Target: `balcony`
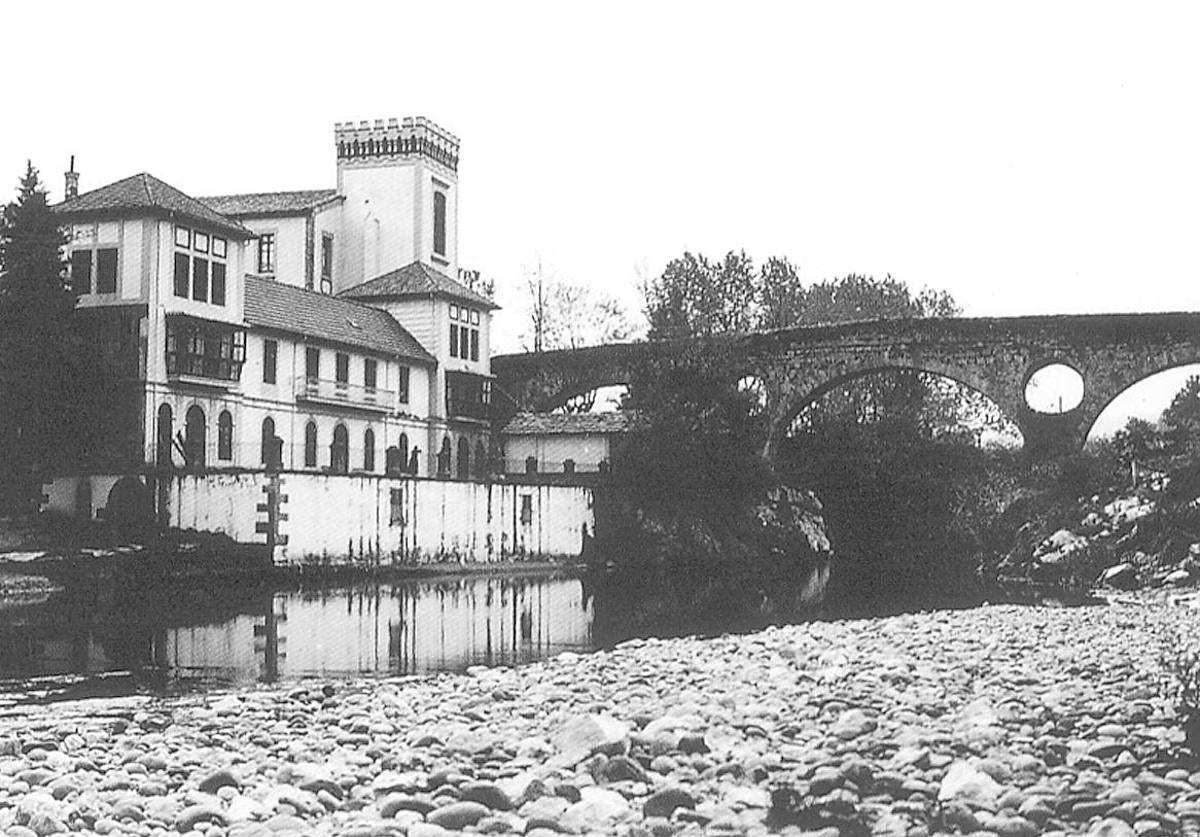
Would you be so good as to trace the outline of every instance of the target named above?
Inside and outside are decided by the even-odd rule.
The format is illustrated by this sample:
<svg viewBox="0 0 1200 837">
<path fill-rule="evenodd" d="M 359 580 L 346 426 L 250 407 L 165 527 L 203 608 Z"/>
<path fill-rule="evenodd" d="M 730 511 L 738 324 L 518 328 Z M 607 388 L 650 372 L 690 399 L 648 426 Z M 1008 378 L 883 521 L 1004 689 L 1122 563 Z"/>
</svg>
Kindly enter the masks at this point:
<svg viewBox="0 0 1200 837">
<path fill-rule="evenodd" d="M 491 380 L 487 377 L 470 373 L 447 371 L 445 376 L 446 390 L 446 409 L 448 417 L 484 421 L 488 420 L 491 396 Z"/>
<path fill-rule="evenodd" d="M 395 403 L 395 395 L 393 391 L 340 381 L 299 376 L 295 380 L 294 394 L 297 401 L 323 404 L 385 413 L 391 411 Z"/>
</svg>

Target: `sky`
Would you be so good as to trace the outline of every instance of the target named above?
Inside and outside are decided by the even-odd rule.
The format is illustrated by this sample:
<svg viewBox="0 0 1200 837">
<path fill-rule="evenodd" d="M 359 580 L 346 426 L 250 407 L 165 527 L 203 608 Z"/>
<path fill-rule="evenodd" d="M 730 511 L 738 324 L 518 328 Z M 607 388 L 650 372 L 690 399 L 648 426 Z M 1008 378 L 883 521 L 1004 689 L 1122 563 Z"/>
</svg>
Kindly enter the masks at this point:
<svg viewBox="0 0 1200 837">
<path fill-rule="evenodd" d="M 461 137 L 459 261 L 498 282 L 498 348 L 517 349 L 525 276 L 539 264 L 544 271 L 612 293 L 638 311 L 638 285 L 687 249 L 714 257 L 742 248 L 757 261 L 786 255 L 811 282 L 858 272 L 949 291 L 970 316 L 1200 309 L 1200 5 L 1185 3 L 1024 2 L 786 3 L 355 3 L 336 6 L 216 0 L 176 13 L 162 2 L 20 3 L 5 11 L 0 53 L 5 76 L 0 171 L 13 189 L 29 158 L 59 198 L 69 155 L 75 154 L 83 191 L 145 170 L 194 195 L 334 186 L 333 122 L 424 115 Z"/>
</svg>

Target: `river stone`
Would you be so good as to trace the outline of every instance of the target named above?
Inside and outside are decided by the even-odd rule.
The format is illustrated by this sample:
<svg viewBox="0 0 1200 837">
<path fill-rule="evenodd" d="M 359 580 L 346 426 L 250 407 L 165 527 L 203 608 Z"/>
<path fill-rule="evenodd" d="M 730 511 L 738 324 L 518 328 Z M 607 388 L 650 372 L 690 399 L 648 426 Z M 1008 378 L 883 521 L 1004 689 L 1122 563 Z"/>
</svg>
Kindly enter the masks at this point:
<svg viewBox="0 0 1200 837">
<path fill-rule="evenodd" d="M 464 801 L 471 801 L 480 803 L 491 809 L 501 811 L 508 811 L 514 807 L 513 801 L 505 791 L 496 784 L 484 782 L 474 782 L 462 785 L 460 798 Z"/>
<path fill-rule="evenodd" d="M 831 729 L 831 733 L 842 740 L 850 740 L 876 730 L 877 722 L 858 709 L 851 709 L 841 714 Z"/>
<path fill-rule="evenodd" d="M 580 789 L 580 800 L 569 806 L 559 819 L 560 825 L 572 831 L 586 831 L 598 824 L 609 822 L 624 816 L 629 812 L 629 805 L 622 795 L 613 791 L 596 787 L 584 787 Z"/>
<path fill-rule="evenodd" d="M 240 784 L 236 777 L 227 769 L 220 769 L 211 773 L 201 780 L 198 786 L 203 793 L 214 794 L 222 787 L 227 787 L 239 788 Z"/>
<path fill-rule="evenodd" d="M 428 822 L 450 830 L 461 830 L 476 823 L 484 816 L 488 814 L 489 810 L 485 805 L 471 801 L 458 801 L 436 809 L 428 813 L 426 817 Z"/>
<path fill-rule="evenodd" d="M 653 817 L 657 816 L 669 818 L 676 808 L 694 809 L 696 805 L 696 799 L 691 793 L 681 787 L 669 787 L 658 790 L 643 803 L 643 814 L 647 817 Z"/>
<path fill-rule="evenodd" d="M 222 826 L 227 824 L 226 818 L 220 809 L 211 804 L 201 803 L 186 807 L 177 816 L 175 822 L 176 828 L 181 832 L 191 831 L 196 825 L 202 822 L 214 822 Z"/>
<path fill-rule="evenodd" d="M 991 777 L 960 760 L 953 763 L 941 783 L 937 795 L 939 801 L 943 802 L 953 799 L 959 799 L 983 805 L 994 805 L 1001 790 L 1000 785 Z"/>
<path fill-rule="evenodd" d="M 407 832 L 407 837 L 448 837 L 453 831 L 433 823 L 423 822 L 418 822 L 409 826 Z"/>
<path fill-rule="evenodd" d="M 1114 818 L 1107 818 L 1099 821 L 1088 830 L 1088 837 L 1137 837 L 1134 828 L 1122 820 Z"/>
<path fill-rule="evenodd" d="M 624 722 L 603 714 L 592 714 L 575 717 L 562 726 L 552 738 L 551 743 L 559 752 L 562 759 L 569 764 L 576 764 L 595 753 L 614 755 L 627 753 L 629 746 L 629 726 Z"/>
<path fill-rule="evenodd" d="M 379 806 L 380 816 L 386 819 L 395 817 L 398 812 L 404 810 L 412 811 L 425 815 L 434 810 L 436 806 L 426 800 L 403 794 L 389 794 Z"/>
</svg>

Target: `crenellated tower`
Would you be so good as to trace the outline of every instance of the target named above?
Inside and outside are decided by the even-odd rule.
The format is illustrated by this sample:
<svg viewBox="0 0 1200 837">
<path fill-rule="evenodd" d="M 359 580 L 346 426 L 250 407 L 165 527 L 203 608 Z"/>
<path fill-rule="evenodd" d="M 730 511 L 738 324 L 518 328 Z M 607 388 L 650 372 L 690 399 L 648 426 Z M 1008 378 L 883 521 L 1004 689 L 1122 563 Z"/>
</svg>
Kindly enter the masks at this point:
<svg viewBox="0 0 1200 837">
<path fill-rule="evenodd" d="M 335 123 L 338 192 L 345 196 L 342 223 L 343 236 L 335 292 L 420 260 L 451 276 L 457 275 L 457 177 L 459 138 L 424 117 Z"/>
</svg>

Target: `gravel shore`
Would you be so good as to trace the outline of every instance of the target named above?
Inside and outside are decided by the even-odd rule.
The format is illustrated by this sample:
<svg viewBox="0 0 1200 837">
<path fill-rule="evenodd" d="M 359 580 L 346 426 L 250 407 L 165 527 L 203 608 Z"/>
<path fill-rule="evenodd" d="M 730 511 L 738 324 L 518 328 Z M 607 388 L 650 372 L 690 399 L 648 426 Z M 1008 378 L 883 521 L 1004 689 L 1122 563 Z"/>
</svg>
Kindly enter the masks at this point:
<svg viewBox="0 0 1200 837">
<path fill-rule="evenodd" d="M 636 641 L 590 656 L 570 654 L 518 669 L 472 669 L 467 675 L 366 681 L 307 682 L 207 695 L 79 701 L 5 710 L 0 717 L 0 831 L 15 837 L 57 833 L 242 835 L 440 835 L 450 832 L 553 834 L 922 834 L 938 833 L 1152 835 L 1200 833 L 1200 763 L 1187 752 L 1160 662 L 1164 646 L 1200 636 L 1200 611 L 1188 597 L 1143 594 L 1081 609 L 999 606 L 774 628 L 741 637 Z"/>
</svg>

